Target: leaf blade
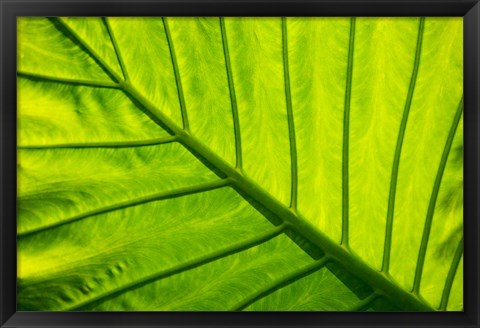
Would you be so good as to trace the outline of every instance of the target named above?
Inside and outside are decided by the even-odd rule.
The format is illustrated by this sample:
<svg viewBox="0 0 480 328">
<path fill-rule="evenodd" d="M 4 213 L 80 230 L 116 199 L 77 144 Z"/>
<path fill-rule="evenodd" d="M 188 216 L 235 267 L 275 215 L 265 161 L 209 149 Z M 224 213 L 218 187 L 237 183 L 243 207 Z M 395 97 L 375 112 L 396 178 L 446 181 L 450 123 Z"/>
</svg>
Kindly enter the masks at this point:
<svg viewBox="0 0 480 328">
<path fill-rule="evenodd" d="M 369 257 L 363 254 L 361 258 L 350 252 L 347 247 L 343 247 L 329 239 L 315 223 L 317 218 L 310 216 L 306 217 L 295 211 L 297 200 L 297 186 L 300 195 L 305 195 L 305 185 L 309 186 L 308 175 L 302 175 L 301 167 L 297 165 L 303 157 L 316 143 L 311 140 L 305 144 L 300 136 L 305 136 L 303 127 L 312 115 L 302 107 L 302 98 L 297 95 L 309 95 L 308 99 L 317 97 L 320 102 L 325 101 L 316 95 L 323 94 L 316 90 L 313 94 L 301 87 L 301 71 L 303 59 L 298 57 L 293 62 L 290 58 L 295 58 L 299 40 L 305 37 L 315 39 L 314 34 L 306 35 L 298 28 L 303 23 L 294 19 L 227 19 L 223 21 L 215 18 L 201 19 L 169 19 L 167 31 L 155 29 L 161 26 L 165 27 L 165 19 L 131 20 L 109 18 L 104 21 L 110 39 L 106 49 L 99 48 L 97 43 L 89 44 L 90 35 L 80 26 L 79 31 L 75 31 L 77 27 L 63 19 L 59 22 L 67 29 L 61 32 L 75 43 L 78 48 L 85 52 L 87 63 L 92 61 L 116 82 L 94 82 L 90 79 L 71 78 L 67 76 L 49 76 L 55 83 L 69 85 L 70 90 L 81 88 L 85 90 L 99 86 L 104 94 L 109 93 L 123 95 L 122 101 L 134 110 L 138 110 L 134 116 L 141 121 L 146 119 L 145 113 L 155 124 L 155 128 L 165 136 L 160 138 L 155 131 L 156 138 L 150 138 L 146 136 L 138 137 L 143 131 L 132 131 L 131 135 L 119 133 L 120 140 L 91 139 L 85 142 L 78 139 L 64 140 L 65 134 L 59 136 L 56 142 L 47 141 L 43 144 L 37 145 L 30 143 L 18 149 L 25 154 L 41 154 L 44 158 L 47 153 L 62 154 L 80 156 L 76 161 L 82 162 L 81 154 L 110 154 L 107 149 L 114 149 L 113 162 L 120 163 L 120 158 L 128 158 L 136 152 L 141 159 L 143 149 L 154 149 L 153 155 L 146 160 L 150 166 L 149 174 L 141 177 L 142 165 L 138 165 L 135 161 L 118 166 L 117 170 L 131 183 L 136 177 L 140 177 L 138 185 L 151 186 L 152 190 L 136 190 L 149 195 L 139 197 L 139 204 L 135 203 L 132 192 L 125 194 L 125 203 L 119 202 L 119 208 L 114 203 L 111 213 L 87 212 L 83 220 L 74 220 L 67 224 L 48 229 L 50 238 L 40 238 L 43 232 L 36 235 L 25 235 L 23 239 L 26 251 L 22 254 L 23 269 L 18 271 L 21 273 L 20 282 L 23 308 L 38 306 L 38 293 L 57 284 L 57 289 L 53 288 L 54 297 L 44 304 L 51 309 L 75 309 L 85 307 L 93 309 L 97 306 L 109 306 L 121 309 L 129 308 L 142 309 L 128 302 L 126 294 L 130 295 L 130 288 L 121 288 L 132 285 L 132 277 L 141 278 L 147 289 L 157 283 L 147 277 L 159 277 L 160 289 L 168 288 L 165 281 L 176 281 L 181 275 L 191 277 L 184 281 L 195 281 L 195 270 L 210 270 L 206 268 L 221 268 L 219 262 L 228 263 L 244 252 L 225 253 L 226 258 L 216 258 L 217 254 L 224 254 L 223 250 L 218 250 L 205 257 L 197 254 L 197 260 L 193 259 L 185 264 L 174 265 L 158 276 L 144 265 L 149 261 L 140 261 L 141 257 L 137 251 L 128 249 L 125 253 L 139 263 L 141 270 L 130 268 L 124 281 L 115 281 L 116 277 L 121 275 L 123 268 L 116 267 L 114 262 L 105 261 L 111 266 L 101 282 L 103 293 L 97 290 L 89 301 L 84 295 L 92 294 L 90 288 L 85 285 L 97 265 L 96 260 L 86 259 L 78 261 L 84 266 L 80 275 L 70 275 L 68 269 L 75 265 L 61 258 L 61 247 L 51 246 L 43 253 L 37 250 L 31 254 L 35 242 L 52 243 L 59 246 L 60 236 L 54 237 L 53 231 L 62 231 L 66 234 L 72 229 L 87 222 L 93 223 L 97 226 L 96 233 L 86 233 L 85 240 L 94 240 L 99 236 L 107 236 L 108 230 L 92 218 L 114 215 L 108 220 L 114 220 L 115 215 L 126 222 L 131 222 L 131 217 L 136 215 L 132 210 L 140 208 L 138 216 L 165 211 L 177 210 L 178 206 L 162 206 L 158 209 L 152 210 L 149 204 L 173 204 L 175 199 L 192 199 L 217 192 L 209 187 L 218 188 L 218 196 L 207 203 L 213 204 L 215 199 L 224 205 L 245 204 L 246 199 L 250 204 L 245 208 L 256 208 L 258 212 L 255 217 L 262 220 L 267 237 L 271 236 L 267 226 L 271 226 L 268 220 L 274 222 L 283 221 L 283 225 L 289 229 L 287 235 L 298 245 L 293 248 L 299 250 L 298 246 L 306 253 L 315 258 L 319 254 L 326 253 L 329 260 L 341 266 L 339 276 L 349 271 L 387 297 L 394 300 L 402 309 L 432 310 L 429 304 L 420 296 L 413 295 L 398 286 L 391 276 L 380 274 L 367 264 L 372 260 L 378 260 L 378 256 Z M 80 174 L 61 168 L 60 170 L 79 185 L 71 184 L 64 179 L 59 179 L 57 185 L 52 190 L 64 188 L 73 190 L 94 185 L 86 180 L 82 182 L 82 175 L 89 177 L 96 169 L 94 163 L 80 165 Z M 156 214 L 151 218 L 136 223 L 136 229 L 148 231 L 149 241 L 144 246 L 151 258 L 163 258 L 155 250 L 153 237 L 161 235 L 157 227 L 148 229 L 145 225 L 159 219 Z M 356 304 L 350 303 L 344 309 L 361 309 L 389 307 L 382 297 L 371 294 Z M 165 160 L 181 161 L 178 154 L 189 153 L 190 160 L 172 165 L 178 169 L 172 174 L 165 174 L 166 179 L 159 179 L 157 184 L 151 178 L 165 169 Z M 168 302 L 180 309 L 203 309 L 201 295 L 197 293 L 193 302 L 176 301 L 172 299 L 166 303 L 155 303 L 160 307 L 169 308 Z M 23 183 L 20 188 L 25 196 L 33 195 L 41 199 L 41 184 L 32 179 L 30 183 Z M 180 37 L 185 30 L 185 23 L 189 23 L 194 37 L 189 38 L 199 44 L 195 49 Z M 269 289 L 278 287 L 261 287 L 253 282 L 251 288 L 260 288 L 251 295 L 259 295 L 263 300 L 280 294 L 274 293 L 267 296 Z M 153 65 L 153 71 L 161 73 L 150 76 L 152 72 L 136 64 L 135 60 L 139 54 Z M 283 271 L 272 281 L 279 281 L 282 286 L 278 293 L 288 293 L 289 285 L 283 285 L 282 281 L 289 281 L 289 273 Z M 198 114 L 203 110 L 198 103 L 204 100 L 215 112 L 205 112 L 210 117 L 203 122 Z M 311 213 L 319 209 L 312 203 L 302 202 L 300 196 L 299 203 L 301 212 Z M 338 45 L 342 44 L 335 38 L 341 39 L 352 33 L 353 29 L 346 33 L 346 29 L 341 28 L 338 34 L 333 34 L 330 42 Z M 34 271 L 32 264 L 39 262 L 39 257 L 48 265 L 43 275 Z M 436 30 L 432 29 L 430 42 L 436 47 L 444 36 Z M 318 83 L 328 92 L 335 89 L 335 97 L 346 95 L 334 85 Z M 236 290 L 239 283 L 236 276 L 230 276 L 222 283 Z M 207 297 L 203 306 L 218 306 L 223 310 L 226 303 L 211 300 Z M 100 166 L 101 170 L 96 174 L 111 174 L 111 181 L 115 182 L 115 170 Z M 347 63 L 332 57 L 331 63 L 335 63 L 335 70 L 347 68 Z M 178 238 L 174 236 L 163 237 L 163 242 L 170 246 L 178 244 Z M 212 235 L 219 234 L 224 221 L 213 225 L 209 231 Z M 244 241 L 225 248 L 240 251 L 250 242 Z M 37 76 L 24 77 L 35 84 L 43 78 L 40 73 L 25 73 Z M 131 237 L 126 229 L 121 228 L 117 238 L 127 241 Z M 322 310 L 331 308 L 313 300 L 310 309 Z M 245 233 L 258 233 L 259 221 L 256 226 L 252 223 L 249 227 L 245 226 Z M 80 240 L 74 234 L 74 243 L 64 248 L 68 250 L 86 242 Z M 185 178 L 178 189 L 172 189 L 170 184 L 175 182 L 181 175 Z M 341 280 L 348 290 L 354 290 L 363 283 L 358 282 L 350 287 L 348 280 Z M 354 247 L 356 252 L 366 252 L 371 246 L 359 244 Z M 240 56 L 247 53 L 257 60 L 250 62 L 242 62 Z M 194 269 L 191 263 L 197 263 L 203 258 L 212 259 L 200 267 Z M 213 82 L 207 80 L 207 87 L 199 85 L 199 81 L 209 76 L 216 77 Z M 215 222 L 221 218 L 212 208 L 207 211 Z M 156 41 L 143 47 L 138 46 L 146 37 Z M 188 70 L 189 62 L 200 62 L 203 66 Z M 344 161 L 343 169 L 349 169 L 347 178 L 351 179 L 350 161 Z M 206 179 L 204 183 L 196 186 L 190 185 L 198 177 Z M 224 193 L 223 183 L 227 183 L 235 188 L 228 193 Z M 106 194 L 112 192 L 107 189 L 98 193 L 101 199 L 107 200 Z M 443 51 L 441 58 L 453 58 L 452 51 Z M 248 106 L 256 107 L 260 104 L 261 113 L 251 112 Z M 344 219 L 343 240 L 345 241 L 352 226 L 347 231 Z M 431 90 L 444 85 L 439 77 Z M 167 144 L 149 145 L 152 141 L 167 140 Z M 180 258 L 178 250 L 167 251 L 169 255 Z M 332 236 L 341 231 L 337 225 L 330 230 Z M 228 194 L 235 200 L 230 203 L 221 199 Z M 397 32 L 401 30 L 394 20 L 389 22 Z M 458 89 L 458 76 L 449 82 Z M 332 181 L 327 172 L 320 175 L 326 181 Z M 318 162 L 313 162 L 310 171 L 317 173 L 316 166 Z M 373 73 L 371 83 L 378 83 L 379 78 Z M 65 212 L 66 207 L 62 208 L 61 202 L 53 203 L 60 206 L 59 213 Z M 380 156 L 378 161 L 388 167 L 388 162 Z M 340 174 L 331 185 L 341 184 Z M 112 60 L 112 48 L 119 60 L 116 62 Z M 456 33 L 450 35 L 453 44 L 458 38 Z M 145 303 L 140 302 L 137 294 L 134 302 L 146 307 Z M 142 242 L 137 230 L 137 236 L 131 242 Z M 343 147 L 345 153 L 351 158 L 350 148 Z M 112 198 L 117 198 L 123 193 L 120 188 Z M 330 206 L 324 203 L 320 205 L 321 212 Z M 273 81 L 268 78 L 275 75 L 283 78 Z M 33 206 L 31 213 L 40 213 L 37 207 Z M 119 65 L 123 70 L 124 82 L 119 73 Z M 354 119 L 351 124 L 361 124 L 362 120 Z M 267 128 L 259 134 L 255 127 Z M 104 109 L 96 107 L 91 112 L 100 112 Z M 189 120 L 186 120 L 185 109 L 189 109 Z M 226 180 L 217 180 L 207 181 L 218 176 Z M 324 283 L 319 289 L 328 289 L 328 284 Z M 51 201 L 53 197 L 46 195 L 45 202 Z M 252 272 L 247 275 L 251 277 L 258 269 L 252 268 Z M 349 50 L 353 61 L 353 43 Z M 31 160 L 26 167 L 31 168 L 35 160 Z M 47 167 L 45 159 L 38 167 Z M 215 285 L 207 283 L 199 290 Z M 69 201 L 75 198 L 68 194 L 65 199 Z M 50 254 L 58 254 L 52 259 L 46 259 Z M 361 84 L 351 83 L 352 90 Z M 353 206 L 365 205 L 356 200 Z M 137 37 L 139 31 L 145 31 L 141 38 Z M 326 68 L 320 65 L 319 71 L 326 72 Z M 418 132 L 422 127 L 416 126 L 413 132 Z M 34 178 L 40 176 L 38 172 L 30 175 Z M 43 181 L 51 181 L 51 177 L 45 176 Z M 167 278 L 165 272 L 176 273 Z M 259 53 L 251 52 L 256 47 L 260 49 Z M 49 270 L 54 279 L 47 279 Z M 341 120 L 332 120 L 338 124 L 342 127 Z M 312 30 L 322 25 L 312 24 Z M 354 174 L 353 178 L 361 178 L 361 174 Z M 186 228 L 181 231 L 183 235 L 190 230 Z M 113 254 L 111 258 L 119 258 L 120 254 Z M 255 76 L 259 79 L 250 80 L 248 76 Z M 430 19 L 433 25 L 439 22 L 434 19 Z M 104 155 L 98 162 L 106 162 Z M 92 244 L 100 245 L 102 241 L 98 240 Z M 156 197 L 169 199 L 155 201 Z M 187 202 L 183 209 L 193 205 Z M 147 293 L 143 286 L 137 289 Z M 284 236 L 273 240 L 286 240 Z M 82 250 L 87 254 L 95 250 Z M 56 115 L 52 115 L 54 121 L 59 119 Z M 205 129 L 208 124 L 215 129 Z M 381 238 L 381 234 L 376 233 L 375 238 Z M 314 75 L 307 75 L 312 82 Z M 33 240 L 32 245 L 28 246 L 28 240 Z M 257 90 L 263 90 L 265 94 L 259 94 Z M 170 149 L 162 153 L 158 149 Z M 315 160 L 322 162 L 321 157 L 316 157 Z M 341 199 L 338 195 L 329 199 Z M 263 236 L 247 240 L 259 240 Z M 170 59 L 174 49 L 173 63 Z M 277 305 L 280 309 L 287 303 Z M 253 296 L 254 305 L 258 296 Z M 325 29 L 329 30 L 329 24 L 325 24 Z M 331 148 L 333 154 L 337 144 Z M 384 183 L 384 187 L 388 190 L 388 183 Z M 122 204 L 129 206 L 121 210 Z M 67 263 L 57 267 L 56 263 Z M 445 110 L 451 110 L 447 103 Z M 159 168 L 159 172 L 154 171 L 155 166 Z M 376 89 L 367 87 L 369 92 Z M 104 298 L 102 294 L 109 300 L 104 303 Z M 195 91 L 203 89 L 199 95 Z M 359 142 L 354 137 L 351 142 Z M 78 230 L 86 232 L 86 227 Z M 273 272 L 271 267 L 265 272 Z M 302 111 L 308 114 L 303 118 Z M 288 41 L 286 35 L 288 22 Z M 244 211 L 242 215 L 253 212 Z M 219 297 L 214 291 L 211 295 Z M 175 87 L 175 75 L 178 82 Z M 41 82 L 45 85 L 53 82 Z M 191 114 L 195 117 L 190 122 Z M 273 154 L 272 150 L 282 155 Z M 169 25 L 173 22 L 171 32 Z M 185 97 L 181 106 L 183 93 Z M 282 247 L 288 245 L 283 241 Z M 101 37 L 105 37 L 104 29 Z M 431 89 L 423 87 L 423 91 Z M 282 163 L 279 158 L 286 159 Z M 128 165 L 134 167 L 133 172 Z M 163 187 L 167 191 L 159 191 Z M 352 193 L 354 197 L 360 193 Z M 359 110 L 365 107 L 361 104 Z M 351 210 L 349 205 L 345 210 Z M 174 229 L 172 224 L 168 229 Z M 348 115 L 348 122 L 352 118 Z M 269 137 L 263 139 L 258 136 Z M 298 173 L 298 187 L 296 177 Z M 35 296 L 30 299 L 29 294 Z M 209 93 L 208 89 L 215 90 Z M 53 95 L 48 93 L 47 98 Z M 238 129 L 241 123 L 242 130 Z M 249 253 L 250 249 L 243 251 Z M 78 146 L 79 150 L 72 147 Z M 259 279 L 260 275 L 253 279 Z M 249 95 L 255 96 L 250 99 Z"/>
</svg>

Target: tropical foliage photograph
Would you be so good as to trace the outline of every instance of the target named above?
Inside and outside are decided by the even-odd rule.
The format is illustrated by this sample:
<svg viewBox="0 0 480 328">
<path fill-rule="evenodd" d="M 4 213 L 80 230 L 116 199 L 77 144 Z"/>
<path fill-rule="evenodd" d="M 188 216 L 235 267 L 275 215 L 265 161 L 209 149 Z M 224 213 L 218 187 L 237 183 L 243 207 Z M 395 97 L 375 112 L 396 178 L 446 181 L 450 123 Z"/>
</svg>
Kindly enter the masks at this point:
<svg viewBox="0 0 480 328">
<path fill-rule="evenodd" d="M 17 311 L 463 311 L 463 17 L 18 17 L 17 30 Z"/>
</svg>

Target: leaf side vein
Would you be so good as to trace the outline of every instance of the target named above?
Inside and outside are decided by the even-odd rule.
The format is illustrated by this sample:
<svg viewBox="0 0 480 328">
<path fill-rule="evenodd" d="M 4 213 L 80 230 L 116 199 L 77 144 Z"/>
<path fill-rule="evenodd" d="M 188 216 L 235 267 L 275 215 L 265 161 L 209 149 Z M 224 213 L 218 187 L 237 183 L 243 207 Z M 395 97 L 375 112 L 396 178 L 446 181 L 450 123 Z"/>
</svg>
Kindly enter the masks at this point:
<svg viewBox="0 0 480 328">
<path fill-rule="evenodd" d="M 16 234 L 18 238 L 24 238 L 30 236 L 56 228 L 81 220 L 85 219 L 92 216 L 143 204 L 155 201 L 169 199 L 212 190 L 226 186 L 230 183 L 230 179 L 222 179 L 193 186 L 164 191 L 157 193 L 136 198 L 88 211 L 75 216 L 54 222 L 53 223 L 25 231 L 20 231 Z"/>
<path fill-rule="evenodd" d="M 170 53 L 176 84 L 180 106 L 182 118 L 183 127 L 187 132 L 190 129 L 189 124 L 188 115 L 186 107 L 183 89 L 182 83 L 179 70 L 177 59 L 171 34 L 168 22 L 166 17 L 162 17 L 162 21 L 163 23 L 167 41 Z"/>
<path fill-rule="evenodd" d="M 298 181 L 296 140 L 294 118 L 292 106 L 292 102 L 290 80 L 288 53 L 287 17 L 282 17 L 282 32 L 283 54 L 284 83 L 286 102 L 288 124 L 290 149 L 291 169 L 291 198 L 290 207 L 295 210 L 297 206 Z"/>
<path fill-rule="evenodd" d="M 464 238 L 462 237 L 457 247 L 448 272 L 443 291 L 440 305 L 439 310 L 444 311 L 447 309 L 450 294 L 454 279 L 456 275 L 459 264 L 463 254 L 464 246 Z"/>
<path fill-rule="evenodd" d="M 111 41 L 114 48 L 115 54 L 120 65 L 124 80 L 129 80 L 128 74 L 125 63 L 122 56 L 118 46 L 118 43 L 116 39 L 108 17 L 103 17 L 103 21 L 105 26 L 106 27 Z"/>
<path fill-rule="evenodd" d="M 295 270 L 293 272 L 271 282 L 255 293 L 246 298 L 233 307 L 231 311 L 240 311 L 280 289 L 281 289 L 323 268 L 330 259 L 326 256 L 322 258 L 311 263 L 310 264 Z"/>
<path fill-rule="evenodd" d="M 165 144 L 177 141 L 177 138 L 174 136 L 168 136 L 159 138 L 142 140 L 110 141 L 112 142 L 95 142 L 73 143 L 50 144 L 40 145 L 42 144 L 34 145 L 35 144 L 30 145 L 18 146 L 17 149 L 46 149 L 69 148 L 112 148 L 135 147 L 156 145 Z"/>
<path fill-rule="evenodd" d="M 226 28 L 224 18 L 220 16 L 220 24 L 226 67 L 230 95 L 232 110 L 236 151 L 236 168 L 241 170 L 243 165 L 242 154 L 241 133 L 239 117 L 234 83 L 231 63 L 230 58 Z"/>
<path fill-rule="evenodd" d="M 77 79 L 73 79 L 61 77 L 51 76 L 46 75 L 42 74 L 28 72 L 22 71 L 17 71 L 17 77 L 20 77 L 28 79 L 48 82 L 68 84 L 84 86 L 103 88 L 110 88 L 119 89 L 119 84 L 114 82 L 98 81 Z"/>
<path fill-rule="evenodd" d="M 351 312 L 362 311 L 363 311 L 367 309 L 376 299 L 380 297 L 381 296 L 374 292 L 373 293 L 357 304 L 351 308 L 345 311 Z"/>
<path fill-rule="evenodd" d="M 346 87 L 344 105 L 344 121 L 343 138 L 342 161 L 342 231 L 341 244 L 345 247 L 349 248 L 349 129 L 350 113 L 351 91 L 352 87 L 353 65 L 354 54 L 355 34 L 356 18 L 352 16 L 350 23 L 350 32 L 348 54 L 347 74 L 346 83 Z"/>
<path fill-rule="evenodd" d="M 399 130 L 392 168 L 387 214 L 383 259 L 382 272 L 388 273 L 389 269 L 391 249 L 394 212 L 395 200 L 399 168 L 403 141 L 406 129 L 414 92 L 419 69 L 425 22 L 425 17 L 420 17 L 416 49 L 412 74 L 406 100 L 403 114 Z"/>
<path fill-rule="evenodd" d="M 229 256 L 254 247 L 264 243 L 270 240 L 284 232 L 286 226 L 282 224 L 268 231 L 243 241 L 201 257 L 193 259 L 163 271 L 156 273 L 122 286 L 75 305 L 67 310 L 78 310 L 86 305 L 112 298 L 123 293 L 136 289 L 164 278 L 198 267 Z"/>
<path fill-rule="evenodd" d="M 415 274 L 413 288 L 413 293 L 419 295 L 421 281 L 426 255 L 430 232 L 437 200 L 443 176 L 454 137 L 463 112 L 463 96 L 462 96 L 452 123 L 450 129 L 444 148 L 439 166 L 432 191 L 426 216 L 421 242 L 419 249 Z"/>
</svg>

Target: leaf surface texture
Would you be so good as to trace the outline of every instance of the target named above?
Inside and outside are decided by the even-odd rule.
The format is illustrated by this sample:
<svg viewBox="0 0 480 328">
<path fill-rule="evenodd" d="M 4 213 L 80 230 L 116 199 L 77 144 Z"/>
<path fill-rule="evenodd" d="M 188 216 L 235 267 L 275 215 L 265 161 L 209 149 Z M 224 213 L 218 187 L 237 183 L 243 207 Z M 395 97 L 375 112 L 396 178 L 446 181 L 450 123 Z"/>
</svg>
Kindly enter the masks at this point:
<svg viewBox="0 0 480 328">
<path fill-rule="evenodd" d="M 462 18 L 168 18 L 19 18 L 18 23 L 18 310 L 159 311 L 426 311 L 463 309 L 463 91 Z"/>
</svg>

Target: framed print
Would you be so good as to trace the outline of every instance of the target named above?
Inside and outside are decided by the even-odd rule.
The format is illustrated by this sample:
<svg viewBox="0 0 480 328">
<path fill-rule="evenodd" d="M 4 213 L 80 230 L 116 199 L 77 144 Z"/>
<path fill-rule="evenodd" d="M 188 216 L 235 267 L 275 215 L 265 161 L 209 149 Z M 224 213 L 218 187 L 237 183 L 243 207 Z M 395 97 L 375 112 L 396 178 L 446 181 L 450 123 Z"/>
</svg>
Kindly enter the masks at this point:
<svg viewBox="0 0 480 328">
<path fill-rule="evenodd" d="M 2 227 L 1 327 L 66 326 L 263 326 L 370 326 L 377 325 L 478 327 L 478 117 L 479 5 L 476 1 L 373 1 L 236 2 L 212 1 L 89 2 L 85 1 L 31 2 L 2 1 Z"/>
</svg>

